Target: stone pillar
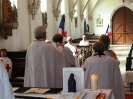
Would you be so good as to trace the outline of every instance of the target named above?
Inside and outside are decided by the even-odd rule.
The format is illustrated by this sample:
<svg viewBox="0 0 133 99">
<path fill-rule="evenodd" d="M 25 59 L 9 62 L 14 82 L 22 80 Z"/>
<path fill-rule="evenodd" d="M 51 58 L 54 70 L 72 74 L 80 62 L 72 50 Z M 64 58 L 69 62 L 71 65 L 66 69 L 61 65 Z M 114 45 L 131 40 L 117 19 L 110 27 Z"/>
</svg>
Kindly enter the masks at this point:
<svg viewBox="0 0 133 99">
<path fill-rule="evenodd" d="M 78 34 L 77 34 L 80 38 L 83 33 L 82 23 L 83 23 L 81 19 L 81 2 L 82 1 L 78 0 L 78 5 L 77 3 L 78 9 L 77 8 L 78 20 Z"/>
<path fill-rule="evenodd" d="M 65 20 L 66 18 L 65 23 L 65 29 L 68 33 L 68 35 L 71 35 L 71 20 L 69 14 L 69 0 L 65 0 L 65 17 L 66 15 Z"/>
<path fill-rule="evenodd" d="M 47 31 L 47 38 L 48 40 L 52 40 L 53 35 L 57 32 L 57 22 L 55 16 L 54 18 L 53 10 L 53 6 L 54 0 L 47 0 L 47 24 L 48 22 Z"/>
</svg>

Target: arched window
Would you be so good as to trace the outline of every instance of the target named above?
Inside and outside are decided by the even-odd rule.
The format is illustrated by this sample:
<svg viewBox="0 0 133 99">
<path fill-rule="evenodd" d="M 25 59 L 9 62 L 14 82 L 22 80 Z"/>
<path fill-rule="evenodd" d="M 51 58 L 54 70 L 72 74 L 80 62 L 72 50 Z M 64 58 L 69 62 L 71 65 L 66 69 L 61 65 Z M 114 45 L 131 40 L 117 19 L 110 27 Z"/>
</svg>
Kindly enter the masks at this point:
<svg viewBox="0 0 133 99">
<path fill-rule="evenodd" d="M 78 16 L 77 9 L 78 11 L 78 6 L 76 5 L 74 9 L 74 17 L 77 17 Z"/>
<path fill-rule="evenodd" d="M 61 13 L 61 15 L 65 14 L 65 0 L 62 0 L 61 3 L 60 9 Z"/>
<path fill-rule="evenodd" d="M 12 8 L 15 4 L 16 8 L 17 8 L 17 0 L 10 0 Z"/>
<path fill-rule="evenodd" d="M 41 0 L 41 12 L 47 12 L 47 0 Z"/>
</svg>

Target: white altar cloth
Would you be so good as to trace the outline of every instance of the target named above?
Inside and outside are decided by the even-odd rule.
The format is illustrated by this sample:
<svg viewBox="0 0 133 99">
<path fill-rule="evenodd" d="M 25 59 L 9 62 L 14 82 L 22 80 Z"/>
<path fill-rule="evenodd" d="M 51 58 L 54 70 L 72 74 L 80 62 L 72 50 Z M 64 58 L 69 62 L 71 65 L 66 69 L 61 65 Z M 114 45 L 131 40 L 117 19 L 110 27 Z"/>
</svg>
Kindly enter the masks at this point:
<svg viewBox="0 0 133 99">
<path fill-rule="evenodd" d="M 31 94 L 19 93 L 14 93 L 15 97 L 23 97 L 21 98 L 15 98 L 18 99 L 24 99 L 24 97 L 29 97 L 29 98 L 33 97 L 33 99 L 36 98 L 42 99 L 45 98 L 60 99 L 96 99 L 96 96 L 101 92 L 105 93 L 106 94 L 106 98 L 104 99 L 115 99 L 111 90 L 109 89 L 100 89 L 96 90 L 86 89 L 80 92 L 72 93 L 63 93 L 63 92 L 56 94 L 34 94 L 36 93 L 33 94 L 29 93 Z"/>
</svg>

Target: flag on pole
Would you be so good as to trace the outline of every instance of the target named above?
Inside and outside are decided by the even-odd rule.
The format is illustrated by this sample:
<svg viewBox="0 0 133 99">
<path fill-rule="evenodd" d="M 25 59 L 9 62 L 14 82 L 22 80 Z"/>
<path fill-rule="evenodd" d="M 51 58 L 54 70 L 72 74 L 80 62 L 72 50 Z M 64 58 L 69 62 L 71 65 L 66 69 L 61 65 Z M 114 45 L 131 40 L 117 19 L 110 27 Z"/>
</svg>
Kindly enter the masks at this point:
<svg viewBox="0 0 133 99">
<path fill-rule="evenodd" d="M 59 28 L 62 29 L 62 33 L 64 31 L 65 23 L 65 15 L 63 14 L 61 18 L 60 25 L 59 23 Z"/>
<path fill-rule="evenodd" d="M 105 35 L 110 36 L 112 35 L 111 29 L 109 25 L 110 24 L 108 24 Z"/>
<path fill-rule="evenodd" d="M 60 21 L 58 33 L 62 34 L 60 35 L 66 36 L 67 34 L 68 33 L 64 31 L 65 25 L 65 15 L 63 14 L 61 18 L 61 21 Z"/>
</svg>

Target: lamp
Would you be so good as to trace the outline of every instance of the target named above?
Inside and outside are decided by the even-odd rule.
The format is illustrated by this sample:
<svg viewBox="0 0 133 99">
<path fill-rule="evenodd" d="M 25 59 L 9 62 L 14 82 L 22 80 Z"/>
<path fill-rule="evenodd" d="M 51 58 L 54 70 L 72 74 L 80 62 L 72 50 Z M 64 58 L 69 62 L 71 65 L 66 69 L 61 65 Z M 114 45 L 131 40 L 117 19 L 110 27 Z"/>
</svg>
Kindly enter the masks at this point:
<svg viewBox="0 0 133 99">
<path fill-rule="evenodd" d="M 29 12 L 32 16 L 32 18 L 33 20 L 36 14 L 38 9 L 39 9 L 40 5 L 40 0 L 28 0 L 28 4 Z"/>
</svg>

